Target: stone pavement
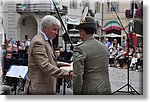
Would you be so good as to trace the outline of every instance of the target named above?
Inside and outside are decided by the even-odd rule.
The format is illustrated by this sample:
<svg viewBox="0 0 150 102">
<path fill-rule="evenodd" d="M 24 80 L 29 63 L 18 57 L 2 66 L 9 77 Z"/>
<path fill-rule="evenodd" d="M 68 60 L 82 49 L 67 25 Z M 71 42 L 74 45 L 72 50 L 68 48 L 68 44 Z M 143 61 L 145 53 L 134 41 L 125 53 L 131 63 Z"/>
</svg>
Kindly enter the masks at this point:
<svg viewBox="0 0 150 102">
<path fill-rule="evenodd" d="M 119 89 L 125 85 L 127 84 L 127 69 L 116 68 L 110 67 L 109 70 L 110 75 L 110 79 L 112 91 L 112 93 Z M 142 72 L 133 71 L 129 71 L 130 75 L 129 79 L 130 83 L 129 83 L 141 96 L 143 93 L 143 76 Z M 123 91 L 127 92 L 128 93 L 119 92 L 117 92 L 113 95 L 119 95 L 117 94 L 125 95 L 129 94 L 128 92 L 131 92 L 129 91 L 128 90 L 128 86 L 127 86 L 123 88 L 121 88 L 123 89 L 118 91 Z M 67 88 L 67 84 L 66 87 L 66 95 L 73 95 L 72 90 L 72 88 Z M 61 85 L 61 89 L 59 94 L 58 92 L 58 95 L 63 95 L 63 85 Z M 137 94 L 135 93 L 134 93 L 135 95 Z"/>
<path fill-rule="evenodd" d="M 123 89 L 118 91 L 120 91 L 130 92 L 130 90 L 128 91 L 128 87 L 127 83 L 128 84 L 132 86 L 130 87 L 129 88 L 133 87 L 135 90 L 136 91 L 140 94 L 143 94 L 143 73 L 142 71 L 136 72 L 138 71 L 129 71 L 129 84 L 128 82 L 127 78 L 128 79 L 127 75 L 128 77 L 127 72 L 128 72 L 127 69 L 115 68 L 109 68 L 110 78 L 111 85 L 112 89 L 112 92 L 114 92 L 119 89 L 121 88 Z M 122 88 L 123 86 L 127 85 L 126 87 Z M 117 93 L 120 94 L 124 94 L 122 93 Z"/>
<path fill-rule="evenodd" d="M 109 69 L 110 76 L 109 77 L 110 77 L 110 83 L 111 83 L 112 93 L 116 92 L 114 95 L 118 95 L 121 94 L 121 95 L 128 95 L 128 94 L 131 94 L 129 92 L 131 92 L 131 90 L 128 91 L 128 88 L 130 88 L 133 87 L 133 89 L 135 89 L 135 91 L 136 91 L 141 95 L 143 94 L 143 83 L 142 82 L 143 82 L 143 74 L 142 74 L 143 72 L 140 71 L 140 72 L 137 72 L 137 71 L 129 71 L 129 84 L 127 84 L 128 83 L 128 80 L 127 80 L 128 78 L 127 78 L 127 73 L 128 72 L 127 69 L 115 68 L 114 67 L 111 67 Z M 72 95 L 72 89 L 71 88 L 66 88 L 66 93 L 67 95 Z M 63 86 L 61 86 L 61 91 L 60 94 L 62 95 L 63 94 Z M 124 91 L 124 92 L 116 92 L 118 89 L 122 88 L 122 90 L 119 90 L 119 91 Z M 133 94 L 137 95 L 137 93 L 133 92 Z M 123 87 L 124 86 L 126 85 L 126 87 Z M 131 87 L 130 86 L 131 85 Z M 128 85 L 129 85 L 129 86 Z M 123 87 L 123 88 L 122 87 Z M 133 90 L 132 90 L 133 91 Z"/>
</svg>

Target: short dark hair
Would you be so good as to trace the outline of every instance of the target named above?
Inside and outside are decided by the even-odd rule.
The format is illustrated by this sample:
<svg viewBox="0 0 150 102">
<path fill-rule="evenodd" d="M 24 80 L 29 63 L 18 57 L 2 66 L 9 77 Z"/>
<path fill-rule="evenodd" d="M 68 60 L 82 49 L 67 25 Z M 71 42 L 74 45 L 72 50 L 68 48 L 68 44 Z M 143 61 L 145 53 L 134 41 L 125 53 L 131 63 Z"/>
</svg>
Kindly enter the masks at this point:
<svg viewBox="0 0 150 102">
<path fill-rule="evenodd" d="M 57 47 L 53 49 L 55 50 L 53 51 L 60 50 L 60 49 L 61 48 Z"/>
<path fill-rule="evenodd" d="M 12 54 L 12 51 L 6 50 L 5 54 Z"/>
<path fill-rule="evenodd" d="M 82 28 L 87 34 L 91 34 L 91 35 L 95 33 L 96 30 L 92 28 Z"/>
</svg>

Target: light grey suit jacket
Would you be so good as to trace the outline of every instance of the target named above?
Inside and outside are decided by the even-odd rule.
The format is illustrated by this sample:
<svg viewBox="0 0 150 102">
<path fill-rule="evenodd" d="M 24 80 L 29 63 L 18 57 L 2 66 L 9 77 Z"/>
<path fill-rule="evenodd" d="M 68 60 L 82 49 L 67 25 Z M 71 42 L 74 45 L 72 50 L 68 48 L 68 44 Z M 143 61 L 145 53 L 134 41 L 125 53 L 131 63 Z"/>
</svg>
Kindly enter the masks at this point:
<svg viewBox="0 0 150 102">
<path fill-rule="evenodd" d="M 74 48 L 73 59 L 73 70 L 74 74 L 73 79 L 73 93 L 76 94 L 90 95 L 107 94 L 111 94 L 111 89 L 109 79 L 108 67 L 109 61 L 109 54 L 107 49 L 102 43 L 97 41 L 97 40 L 92 37 L 91 37 L 88 39 L 83 43 L 79 45 Z"/>
<path fill-rule="evenodd" d="M 69 73 L 69 72 L 58 68 L 57 65 L 55 57 L 51 46 L 49 45 L 48 41 L 45 40 L 43 34 L 39 33 L 41 34 L 37 34 L 32 40 L 28 51 L 28 71 L 26 79 L 25 90 L 26 93 L 31 94 L 37 94 L 41 95 L 44 94 L 56 94 L 56 83 L 57 77 L 66 77 Z"/>
</svg>

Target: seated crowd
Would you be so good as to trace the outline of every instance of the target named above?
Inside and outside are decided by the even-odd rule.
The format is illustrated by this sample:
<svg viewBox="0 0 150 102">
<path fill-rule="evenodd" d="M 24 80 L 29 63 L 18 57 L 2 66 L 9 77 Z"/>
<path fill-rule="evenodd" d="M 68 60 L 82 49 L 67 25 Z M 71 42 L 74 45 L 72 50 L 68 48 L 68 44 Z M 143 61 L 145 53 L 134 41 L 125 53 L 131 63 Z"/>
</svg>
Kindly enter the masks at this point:
<svg viewBox="0 0 150 102">
<path fill-rule="evenodd" d="M 114 40 L 115 43 L 104 43 L 106 47 L 107 47 L 110 54 L 109 59 L 109 65 L 110 67 L 123 68 L 128 68 L 128 64 L 130 70 L 134 70 L 138 71 L 142 70 L 143 66 L 143 47 L 141 46 L 137 46 L 136 49 L 130 48 L 128 53 L 128 49 L 121 46 L 117 43 L 116 42 L 116 40 Z M 5 85 L 14 86 L 14 82 L 13 78 L 7 77 L 5 77 L 5 76 L 11 65 L 19 65 L 28 66 L 28 56 L 27 51 L 30 44 L 30 42 L 22 41 L 15 41 L 13 42 L 11 41 L 7 43 L 5 52 L 2 54 L 4 55 L 3 58 L 2 68 L 3 74 L 3 82 Z M 66 61 L 70 63 L 70 62 L 72 58 L 72 53 L 69 52 L 65 53 L 63 49 L 64 48 L 55 48 L 54 51 L 54 53 L 58 61 Z M 62 79 L 59 78 L 57 82 L 57 91 L 59 94 L 60 90 L 60 86 L 62 85 Z M 67 88 L 71 87 L 71 82 L 70 80 L 66 80 L 66 81 L 68 85 Z M 105 40 L 108 42 L 108 39 Z M 65 58 L 67 57 L 67 59 Z M 13 89 L 12 91 L 14 91 Z M 67 56 L 66 55 L 67 53 Z"/>
<path fill-rule="evenodd" d="M 27 66 L 28 64 L 28 59 L 27 50 L 29 46 L 30 45 L 27 45 L 25 41 L 16 41 L 12 43 L 10 40 L 6 45 L 6 49 L 3 53 L 2 62 L 2 67 L 3 77 L 2 75 L 3 83 L 4 85 L 13 86 L 14 86 L 14 80 L 15 82 L 14 78 L 8 77 L 5 76 L 8 71 L 12 65 L 20 65 Z M 14 91 L 13 87 L 12 90 L 13 91 Z"/>
<path fill-rule="evenodd" d="M 16 79 L 12 77 L 6 77 L 6 74 L 12 65 L 19 65 L 28 66 L 28 56 L 27 52 L 30 42 L 26 43 L 26 41 L 14 41 L 12 44 L 11 40 L 6 46 L 6 50 L 3 53 L 3 61 L 2 65 L 3 75 L 2 77 L 3 81 L 3 85 L 5 85 L 12 86 L 11 90 L 12 92 L 16 91 L 15 86 L 16 88 L 15 83 L 16 85 Z M 54 48 L 54 53 L 58 61 L 66 62 L 70 63 L 70 60 L 72 56 L 72 53 L 70 52 L 65 53 L 63 48 L 61 47 L 57 47 L 59 48 Z M 56 88 L 58 93 L 60 93 L 60 88 L 62 84 L 62 79 L 58 78 L 57 84 Z M 69 89 L 71 86 L 71 82 L 70 80 L 66 80 L 67 86 Z M 21 82 L 24 86 L 25 81 L 24 79 L 23 82 Z M 23 86 L 20 88 L 24 88 Z"/>
<path fill-rule="evenodd" d="M 106 43 L 108 44 L 103 43 L 105 44 L 109 51 L 110 54 L 109 59 L 109 65 L 110 67 L 123 68 L 128 68 L 128 64 L 129 66 L 129 68 L 130 70 L 141 71 L 143 66 L 143 47 L 138 45 L 138 46 L 135 47 L 137 48 L 129 48 L 129 53 L 128 50 L 126 47 L 123 47 L 118 44 L 114 45 L 112 42 L 112 44 L 110 43 Z M 128 63 L 129 61 L 129 65 Z M 109 44 L 109 47 L 108 45 Z"/>
</svg>

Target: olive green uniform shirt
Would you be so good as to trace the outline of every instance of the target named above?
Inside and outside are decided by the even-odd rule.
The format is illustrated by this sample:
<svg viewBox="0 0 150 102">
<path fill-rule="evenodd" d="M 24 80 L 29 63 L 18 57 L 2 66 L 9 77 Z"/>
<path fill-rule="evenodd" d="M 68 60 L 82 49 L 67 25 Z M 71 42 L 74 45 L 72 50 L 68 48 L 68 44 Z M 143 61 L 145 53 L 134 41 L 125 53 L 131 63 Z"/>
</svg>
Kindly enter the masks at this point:
<svg viewBox="0 0 150 102">
<path fill-rule="evenodd" d="M 90 37 L 90 38 L 83 42 L 82 44 L 78 45 L 74 48 L 73 59 L 73 73 L 74 71 L 73 80 L 73 93 L 78 95 L 82 94 L 83 95 L 90 95 L 107 94 L 111 94 L 111 88 L 109 78 L 108 66 L 109 62 L 109 53 L 107 49 L 103 44 L 92 37 Z"/>
</svg>

